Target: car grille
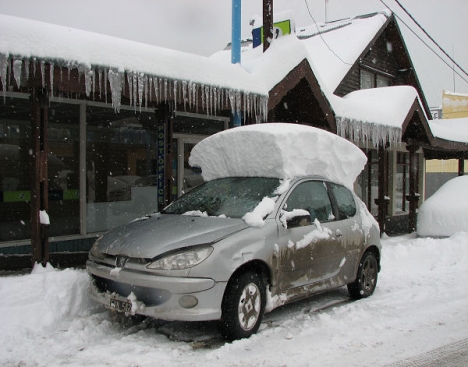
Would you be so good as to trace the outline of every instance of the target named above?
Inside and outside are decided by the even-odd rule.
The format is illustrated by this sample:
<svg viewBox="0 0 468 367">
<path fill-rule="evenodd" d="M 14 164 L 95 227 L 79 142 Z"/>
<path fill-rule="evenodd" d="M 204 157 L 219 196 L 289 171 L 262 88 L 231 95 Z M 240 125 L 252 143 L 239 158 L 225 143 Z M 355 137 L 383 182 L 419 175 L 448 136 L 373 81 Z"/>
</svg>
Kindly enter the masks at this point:
<svg viewBox="0 0 468 367">
<path fill-rule="evenodd" d="M 118 282 L 93 275 L 93 283 L 99 291 L 104 293 L 106 292 L 115 293 L 123 297 L 128 297 L 132 291 L 139 302 L 143 302 L 147 306 L 156 306 L 166 302 L 170 298 L 171 294 L 169 291 L 160 289 L 136 286 Z"/>
</svg>

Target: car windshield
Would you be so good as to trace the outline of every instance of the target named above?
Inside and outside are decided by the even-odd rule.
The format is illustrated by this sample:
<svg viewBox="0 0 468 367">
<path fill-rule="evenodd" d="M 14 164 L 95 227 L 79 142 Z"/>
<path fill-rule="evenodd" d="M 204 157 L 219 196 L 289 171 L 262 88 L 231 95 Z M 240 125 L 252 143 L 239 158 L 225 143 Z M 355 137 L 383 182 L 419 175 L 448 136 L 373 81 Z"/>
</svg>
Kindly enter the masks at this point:
<svg viewBox="0 0 468 367">
<path fill-rule="evenodd" d="M 264 197 L 271 197 L 280 184 L 279 179 L 275 178 L 253 177 L 231 177 L 209 181 L 197 187 L 175 201 L 163 210 L 162 213 L 169 214 L 189 214 L 198 215 L 205 214 L 211 216 L 219 216 L 224 215 L 230 218 L 242 218 L 245 214 L 254 210 Z"/>
</svg>

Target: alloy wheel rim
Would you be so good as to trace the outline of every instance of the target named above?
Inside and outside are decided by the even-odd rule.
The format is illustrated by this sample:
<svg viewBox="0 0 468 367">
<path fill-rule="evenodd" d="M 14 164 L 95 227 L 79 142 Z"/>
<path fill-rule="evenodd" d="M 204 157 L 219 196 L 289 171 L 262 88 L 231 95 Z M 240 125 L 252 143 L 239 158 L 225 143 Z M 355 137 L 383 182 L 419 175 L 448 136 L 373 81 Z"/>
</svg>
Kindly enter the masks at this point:
<svg viewBox="0 0 468 367">
<path fill-rule="evenodd" d="M 376 279 L 377 271 L 375 262 L 368 258 L 366 260 L 363 265 L 361 281 L 362 281 L 363 287 L 366 292 L 371 292 L 374 288 L 376 283 Z"/>
<path fill-rule="evenodd" d="M 260 290 L 257 285 L 253 283 L 249 283 L 242 291 L 241 296 L 239 300 L 238 311 L 238 317 L 240 326 L 243 330 L 248 331 L 255 327 L 260 315 L 261 301 L 261 297 Z"/>
</svg>

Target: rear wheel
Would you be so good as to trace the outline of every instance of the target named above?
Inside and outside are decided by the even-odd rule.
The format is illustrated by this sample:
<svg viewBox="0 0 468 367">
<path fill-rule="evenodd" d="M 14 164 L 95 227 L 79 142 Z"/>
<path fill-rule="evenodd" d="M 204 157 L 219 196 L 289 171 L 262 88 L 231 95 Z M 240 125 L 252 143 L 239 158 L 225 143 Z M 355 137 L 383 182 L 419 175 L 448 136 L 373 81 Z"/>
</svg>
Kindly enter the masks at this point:
<svg viewBox="0 0 468 367">
<path fill-rule="evenodd" d="M 355 282 L 348 284 L 348 290 L 351 296 L 356 299 L 366 298 L 372 295 L 376 287 L 378 275 L 378 262 L 376 257 L 373 252 L 368 251 L 364 253 L 364 254 L 360 262 Z"/>
<path fill-rule="evenodd" d="M 226 339 L 231 340 L 246 338 L 257 332 L 262 320 L 265 306 L 265 288 L 262 280 L 260 276 L 253 272 L 247 272 L 234 277 L 228 284 L 222 303 L 222 317 L 220 323 L 220 332 Z"/>
</svg>

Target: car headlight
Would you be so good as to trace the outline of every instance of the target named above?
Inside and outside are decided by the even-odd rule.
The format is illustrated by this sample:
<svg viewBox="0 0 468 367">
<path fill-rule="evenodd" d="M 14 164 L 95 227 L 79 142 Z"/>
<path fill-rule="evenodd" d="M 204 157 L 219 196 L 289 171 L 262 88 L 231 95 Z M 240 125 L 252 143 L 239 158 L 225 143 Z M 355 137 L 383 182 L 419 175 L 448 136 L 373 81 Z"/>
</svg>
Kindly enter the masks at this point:
<svg viewBox="0 0 468 367">
<path fill-rule="evenodd" d="M 213 251 L 213 247 L 209 246 L 198 246 L 191 248 L 185 249 L 182 251 L 171 254 L 155 260 L 148 265 L 147 264 L 147 268 L 153 270 L 183 270 L 191 268 L 199 264 L 205 260 Z"/>
<path fill-rule="evenodd" d="M 90 250 L 90 253 L 93 257 L 102 258 L 102 255 L 99 250 L 99 242 L 101 241 L 102 237 L 101 235 L 94 243 Z"/>
</svg>

